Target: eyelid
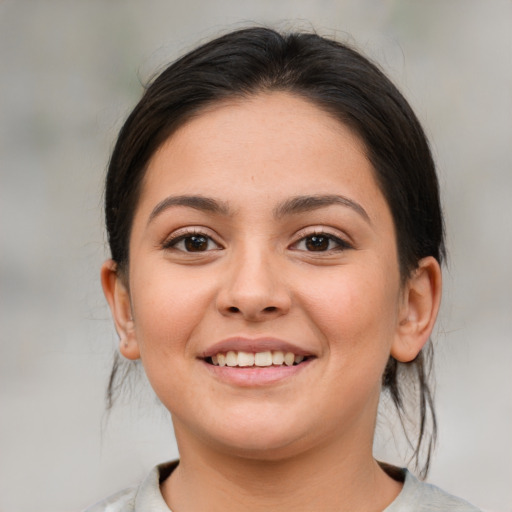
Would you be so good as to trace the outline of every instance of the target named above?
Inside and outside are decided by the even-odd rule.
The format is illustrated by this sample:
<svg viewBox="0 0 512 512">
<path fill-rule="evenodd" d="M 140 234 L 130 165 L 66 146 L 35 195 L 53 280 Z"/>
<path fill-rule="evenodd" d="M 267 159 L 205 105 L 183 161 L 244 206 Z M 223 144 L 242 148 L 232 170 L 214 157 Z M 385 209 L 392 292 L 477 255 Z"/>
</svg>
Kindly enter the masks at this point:
<svg viewBox="0 0 512 512">
<path fill-rule="evenodd" d="M 340 247 L 323 252 L 330 252 L 334 250 L 345 250 L 354 248 L 354 244 L 350 240 L 348 236 L 339 232 L 337 229 L 335 234 L 332 228 L 324 226 L 317 226 L 313 227 L 304 228 L 297 232 L 294 237 L 294 242 L 289 246 L 292 248 L 308 237 L 322 235 L 338 243 Z"/>
<path fill-rule="evenodd" d="M 191 236 L 203 236 L 213 242 L 216 246 L 215 250 L 223 249 L 223 246 L 211 232 L 208 228 L 197 226 L 188 226 L 186 227 L 177 229 L 165 238 L 161 244 L 162 249 L 173 249 L 181 241 Z M 179 249 L 175 249 L 181 252 L 186 252 Z M 208 250 L 203 252 L 209 252 Z"/>
</svg>

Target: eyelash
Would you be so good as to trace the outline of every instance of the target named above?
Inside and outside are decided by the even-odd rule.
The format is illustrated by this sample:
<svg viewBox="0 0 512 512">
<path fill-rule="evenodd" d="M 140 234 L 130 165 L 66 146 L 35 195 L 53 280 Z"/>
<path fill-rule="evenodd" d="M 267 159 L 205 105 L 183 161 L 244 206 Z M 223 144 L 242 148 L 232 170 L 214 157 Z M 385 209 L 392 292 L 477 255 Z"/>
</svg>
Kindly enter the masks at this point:
<svg viewBox="0 0 512 512">
<path fill-rule="evenodd" d="M 342 251 L 353 248 L 353 246 L 345 240 L 339 237 L 324 231 L 315 231 L 315 232 L 307 234 L 302 235 L 298 241 L 293 243 L 291 247 L 296 250 L 303 250 L 306 252 L 318 252 L 327 253 L 337 251 Z M 308 244 L 308 239 L 314 243 L 316 243 L 311 239 L 315 239 L 314 238 L 327 240 L 328 245 L 326 249 L 321 248 L 318 250 L 298 249 L 299 244 Z M 332 241 L 335 245 L 336 243 L 336 247 L 329 247 Z M 320 243 L 323 241 L 322 240 L 316 241 Z"/>
<path fill-rule="evenodd" d="M 168 239 L 162 244 L 162 248 L 168 250 L 174 249 L 186 253 L 198 253 L 209 252 L 213 250 L 218 250 L 223 248 L 211 236 L 199 230 L 193 230 L 180 233 Z M 290 246 L 291 250 L 296 250 L 313 253 L 313 252 L 328 253 L 342 251 L 354 248 L 351 244 L 339 237 L 323 231 L 316 231 L 312 233 L 305 234 Z M 181 243 L 186 244 L 188 240 L 192 244 L 195 237 L 204 239 L 206 242 L 206 249 L 191 250 L 185 246 L 181 248 L 177 246 Z M 316 248 L 307 247 L 308 242 L 317 244 Z M 305 248 L 298 248 L 302 244 L 306 244 Z M 212 244 L 216 245 L 213 249 L 209 246 Z M 333 242 L 336 247 L 329 247 Z M 327 240 L 327 247 L 324 246 Z"/>
<path fill-rule="evenodd" d="M 186 253 L 195 253 L 208 252 L 212 250 L 217 250 L 222 248 L 212 237 L 205 233 L 199 230 L 194 229 L 186 232 L 175 235 L 168 239 L 162 244 L 162 248 L 165 249 L 170 250 L 174 249 Z M 185 245 L 187 240 L 192 241 L 193 237 L 201 238 L 205 239 L 207 244 L 206 250 L 196 250 L 198 251 L 189 250 L 188 251 L 186 247 L 180 248 L 177 247 L 182 241 Z M 215 249 L 208 249 L 208 246 L 213 243 L 215 245 Z"/>
</svg>

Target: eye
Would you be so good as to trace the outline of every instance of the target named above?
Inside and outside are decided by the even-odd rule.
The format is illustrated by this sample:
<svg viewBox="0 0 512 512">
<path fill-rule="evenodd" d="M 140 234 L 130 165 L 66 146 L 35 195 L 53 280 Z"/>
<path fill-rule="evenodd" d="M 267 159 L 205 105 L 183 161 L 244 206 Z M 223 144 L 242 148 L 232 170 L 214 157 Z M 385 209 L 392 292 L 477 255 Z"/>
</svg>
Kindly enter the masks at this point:
<svg viewBox="0 0 512 512">
<path fill-rule="evenodd" d="M 202 233 L 188 233 L 186 234 L 180 235 L 167 241 L 164 245 L 164 249 L 174 249 L 179 251 L 192 253 L 205 252 L 220 249 L 221 247 L 210 237 Z"/>
<path fill-rule="evenodd" d="M 314 233 L 301 239 L 293 245 L 293 249 L 311 252 L 318 252 L 339 251 L 351 248 L 350 244 L 340 238 L 328 233 Z"/>
</svg>

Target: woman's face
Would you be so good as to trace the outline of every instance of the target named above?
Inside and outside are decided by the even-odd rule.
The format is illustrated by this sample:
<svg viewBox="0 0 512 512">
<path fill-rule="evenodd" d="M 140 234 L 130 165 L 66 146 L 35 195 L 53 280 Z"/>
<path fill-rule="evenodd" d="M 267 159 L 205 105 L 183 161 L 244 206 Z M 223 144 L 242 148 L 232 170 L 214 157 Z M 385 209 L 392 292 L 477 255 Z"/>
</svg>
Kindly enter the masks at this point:
<svg viewBox="0 0 512 512">
<path fill-rule="evenodd" d="M 128 276 L 130 328 L 121 351 L 134 359 L 139 353 L 152 386 L 173 417 L 177 438 L 182 444 L 192 441 L 254 457 L 275 458 L 324 443 L 345 442 L 348 446 L 371 445 L 382 374 L 396 338 L 403 307 L 393 221 L 387 204 L 377 185 L 361 141 L 347 127 L 304 100 L 285 93 L 271 93 L 216 106 L 184 125 L 158 150 L 149 163 L 133 225 Z M 299 364 L 288 365 L 295 357 Z"/>
</svg>

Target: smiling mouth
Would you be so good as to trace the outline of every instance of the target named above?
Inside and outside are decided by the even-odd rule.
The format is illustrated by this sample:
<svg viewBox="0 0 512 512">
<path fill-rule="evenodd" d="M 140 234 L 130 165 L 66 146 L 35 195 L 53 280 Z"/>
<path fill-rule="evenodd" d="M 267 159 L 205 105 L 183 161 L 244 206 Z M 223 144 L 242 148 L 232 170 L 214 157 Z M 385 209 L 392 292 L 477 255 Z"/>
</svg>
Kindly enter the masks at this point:
<svg viewBox="0 0 512 512">
<path fill-rule="evenodd" d="M 204 359 L 206 363 L 216 366 L 222 366 L 243 368 L 266 367 L 296 366 L 312 358 L 312 356 L 297 355 L 292 352 L 278 351 L 265 351 L 256 353 L 240 351 L 229 351 L 226 353 L 220 353 Z"/>
</svg>

